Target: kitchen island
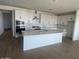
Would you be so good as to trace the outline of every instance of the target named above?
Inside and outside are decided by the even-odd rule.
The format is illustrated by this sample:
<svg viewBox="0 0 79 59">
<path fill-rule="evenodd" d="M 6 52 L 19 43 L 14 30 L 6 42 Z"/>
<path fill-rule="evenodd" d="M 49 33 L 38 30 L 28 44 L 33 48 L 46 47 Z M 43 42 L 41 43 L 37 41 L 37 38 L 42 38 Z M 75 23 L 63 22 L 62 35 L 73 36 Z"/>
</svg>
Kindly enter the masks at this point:
<svg viewBox="0 0 79 59">
<path fill-rule="evenodd" d="M 54 44 L 61 43 L 62 41 L 62 31 L 54 30 L 26 30 L 28 31 L 24 31 L 22 32 L 23 38 L 23 49 L 24 51 L 33 49 L 42 47 Z"/>
</svg>

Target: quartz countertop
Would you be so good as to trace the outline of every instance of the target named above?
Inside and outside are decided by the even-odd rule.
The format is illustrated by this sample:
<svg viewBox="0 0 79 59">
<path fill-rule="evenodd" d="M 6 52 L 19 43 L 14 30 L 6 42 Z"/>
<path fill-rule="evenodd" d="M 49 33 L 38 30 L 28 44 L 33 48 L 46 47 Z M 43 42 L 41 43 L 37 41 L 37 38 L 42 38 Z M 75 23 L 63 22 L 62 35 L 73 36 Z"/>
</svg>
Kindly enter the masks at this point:
<svg viewBox="0 0 79 59">
<path fill-rule="evenodd" d="M 55 33 L 53 34 L 58 33 L 62 33 L 62 31 L 60 30 L 25 30 L 27 31 L 22 31 L 22 35 L 25 36 L 34 35 L 38 35 L 47 34 L 51 34 Z"/>
</svg>

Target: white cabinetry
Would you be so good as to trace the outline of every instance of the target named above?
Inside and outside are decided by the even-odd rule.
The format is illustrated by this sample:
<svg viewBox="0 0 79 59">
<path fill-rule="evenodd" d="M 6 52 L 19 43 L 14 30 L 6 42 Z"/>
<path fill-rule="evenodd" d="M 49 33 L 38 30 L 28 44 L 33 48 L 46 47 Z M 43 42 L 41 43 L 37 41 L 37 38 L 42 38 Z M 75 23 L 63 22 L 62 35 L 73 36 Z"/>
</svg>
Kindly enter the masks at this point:
<svg viewBox="0 0 79 59">
<path fill-rule="evenodd" d="M 50 21 L 51 24 L 57 25 L 57 16 L 56 15 L 52 15 Z"/>
<path fill-rule="evenodd" d="M 49 22 L 50 16 L 45 14 L 41 14 L 41 23 L 44 24 L 48 24 Z"/>
<path fill-rule="evenodd" d="M 33 18 L 34 16 L 34 12 L 32 11 L 28 11 L 27 14 L 27 18 L 30 23 L 32 23 Z"/>
<path fill-rule="evenodd" d="M 23 21 L 27 19 L 27 12 L 24 10 L 15 10 L 15 20 Z"/>
<path fill-rule="evenodd" d="M 52 14 L 41 14 L 41 24 L 45 25 L 50 28 L 57 28 L 57 16 L 56 16 Z"/>
<path fill-rule="evenodd" d="M 58 24 L 64 25 L 68 25 L 68 21 L 74 21 L 75 17 L 74 13 L 73 15 L 64 15 L 58 16 Z"/>
<path fill-rule="evenodd" d="M 52 31 L 51 35 L 49 32 L 49 34 L 45 34 L 41 35 L 43 34 L 39 35 L 40 34 L 36 35 L 33 35 L 34 33 L 32 35 L 28 35 L 24 34 L 23 37 L 23 50 L 25 51 L 33 49 L 42 47 L 47 46 L 58 43 L 61 43 L 62 41 L 62 33 L 53 33 Z M 26 31 L 26 33 L 27 33 L 27 32 Z M 35 31 L 35 33 L 36 33 L 36 32 Z"/>
</svg>

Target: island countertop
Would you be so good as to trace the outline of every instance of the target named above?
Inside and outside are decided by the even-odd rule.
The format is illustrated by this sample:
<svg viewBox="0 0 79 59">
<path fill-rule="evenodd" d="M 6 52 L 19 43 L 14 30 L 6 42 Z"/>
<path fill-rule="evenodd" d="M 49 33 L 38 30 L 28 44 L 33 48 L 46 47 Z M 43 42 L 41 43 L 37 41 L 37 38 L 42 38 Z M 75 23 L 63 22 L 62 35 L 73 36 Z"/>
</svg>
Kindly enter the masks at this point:
<svg viewBox="0 0 79 59">
<path fill-rule="evenodd" d="M 62 33 L 62 31 L 60 30 L 25 30 L 27 31 L 22 31 L 22 35 L 25 36 L 32 35 L 36 35 L 49 34 L 58 33 Z"/>
<path fill-rule="evenodd" d="M 23 33 L 23 51 L 25 51 L 33 49 L 42 47 L 51 45 L 59 43 L 63 42 L 62 41 L 62 36 L 63 32 L 58 30 L 27 30 L 29 31 L 25 31 L 21 32 Z"/>
</svg>

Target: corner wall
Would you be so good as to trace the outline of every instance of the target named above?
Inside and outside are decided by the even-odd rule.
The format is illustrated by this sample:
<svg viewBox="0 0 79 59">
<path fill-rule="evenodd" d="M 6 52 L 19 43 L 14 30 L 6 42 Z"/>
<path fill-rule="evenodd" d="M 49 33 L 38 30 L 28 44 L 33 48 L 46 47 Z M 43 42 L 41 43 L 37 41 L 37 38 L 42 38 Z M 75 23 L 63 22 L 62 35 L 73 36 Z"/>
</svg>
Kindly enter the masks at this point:
<svg viewBox="0 0 79 59">
<path fill-rule="evenodd" d="M 3 16 L 1 10 L 0 12 L 0 35 L 4 32 L 3 21 Z"/>
<path fill-rule="evenodd" d="M 79 40 L 79 9 L 77 12 L 76 10 L 76 15 L 75 24 L 74 31 L 73 40 Z"/>
</svg>

